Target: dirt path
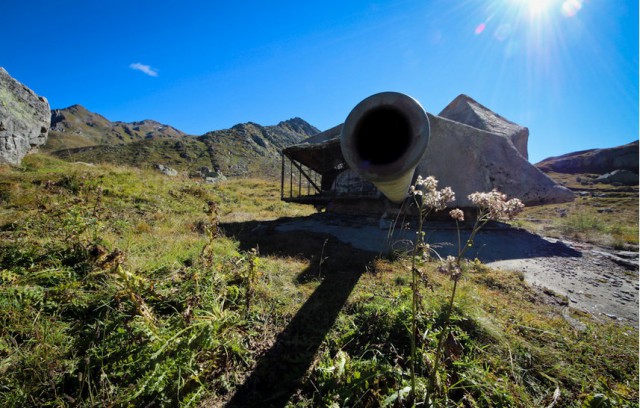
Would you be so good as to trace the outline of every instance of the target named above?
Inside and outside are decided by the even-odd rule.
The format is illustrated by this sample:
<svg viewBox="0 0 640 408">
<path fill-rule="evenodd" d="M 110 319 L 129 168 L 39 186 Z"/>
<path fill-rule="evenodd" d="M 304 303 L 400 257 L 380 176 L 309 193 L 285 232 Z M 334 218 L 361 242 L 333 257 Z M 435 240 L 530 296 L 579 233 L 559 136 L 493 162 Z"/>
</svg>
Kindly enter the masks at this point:
<svg viewBox="0 0 640 408">
<path fill-rule="evenodd" d="M 502 224 L 495 224 L 478 232 L 472 250 L 468 252 L 468 258 L 477 258 L 492 267 L 508 271 L 518 271 L 523 273 L 527 282 L 550 290 L 569 299 L 569 306 L 591 313 L 600 320 L 612 319 L 638 327 L 638 301 L 639 281 L 637 252 L 613 251 L 582 243 L 547 238 Z M 279 221 L 276 230 L 280 232 L 295 231 L 311 231 L 331 234 L 341 241 L 360 249 L 378 253 L 385 253 L 390 249 L 410 248 L 410 242 L 415 236 L 415 228 L 396 229 L 390 237 L 388 225 L 381 225 L 378 220 L 366 217 L 342 216 L 323 213 L 307 217 Z M 426 240 L 443 256 L 457 253 L 458 231 L 448 223 L 429 223 Z M 462 230 L 460 239 L 464 242 L 470 231 Z"/>
</svg>

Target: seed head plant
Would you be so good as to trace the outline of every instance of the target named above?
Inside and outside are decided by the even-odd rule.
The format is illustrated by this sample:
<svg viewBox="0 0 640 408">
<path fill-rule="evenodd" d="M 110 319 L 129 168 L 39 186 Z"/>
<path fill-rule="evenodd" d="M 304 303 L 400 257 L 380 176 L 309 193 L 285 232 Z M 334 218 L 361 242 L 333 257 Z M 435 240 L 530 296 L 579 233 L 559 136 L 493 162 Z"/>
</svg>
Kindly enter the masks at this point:
<svg viewBox="0 0 640 408">
<path fill-rule="evenodd" d="M 428 390 L 432 393 L 439 391 L 438 372 L 442 356 L 444 342 L 448 338 L 451 313 L 453 308 L 458 283 L 463 273 L 462 261 L 467 250 L 472 247 L 476 234 L 490 221 L 495 220 L 511 219 L 522 211 L 524 204 L 517 198 L 507 200 L 507 196 L 494 189 L 490 192 L 478 192 L 468 195 L 469 200 L 477 207 L 477 213 L 474 225 L 469 236 L 463 246 L 460 235 L 460 223 L 464 221 L 464 213 L 460 208 L 455 208 L 449 211 L 450 217 L 456 222 L 458 241 L 458 247 L 457 256 L 450 255 L 443 259 L 425 242 L 425 233 L 424 228 L 427 218 L 432 212 L 446 210 L 448 203 L 455 201 L 455 194 L 450 187 L 437 190 L 438 181 L 432 176 L 425 178 L 418 176 L 415 185 L 410 186 L 410 194 L 419 212 L 417 235 L 413 249 L 411 270 L 413 275 L 411 285 L 412 297 L 411 354 L 410 365 L 412 397 L 415 402 L 416 376 L 416 343 L 419 330 L 417 326 L 418 316 L 421 305 L 421 297 L 418 284 L 424 277 L 418 266 L 431 259 L 431 252 L 435 253 L 439 261 L 438 271 L 449 276 L 453 282 L 443 326 L 439 334 L 433 365 L 429 374 L 429 383 Z"/>
<path fill-rule="evenodd" d="M 429 258 L 431 249 L 425 241 L 425 237 L 424 224 L 428 216 L 434 211 L 439 211 L 445 209 L 448 203 L 455 200 L 455 195 L 449 186 L 441 190 L 437 190 L 438 181 L 434 177 L 430 176 L 424 179 L 419 175 L 415 184 L 410 187 L 410 193 L 419 211 L 417 236 L 414 244 L 411 269 L 412 313 L 410 344 L 411 350 L 410 366 L 412 398 L 415 398 L 416 380 L 416 340 L 418 336 L 418 329 L 417 325 L 418 315 L 418 311 L 421 306 L 421 297 L 419 289 L 419 281 L 424 279 L 421 271 L 417 268 L 418 264 Z"/>
</svg>

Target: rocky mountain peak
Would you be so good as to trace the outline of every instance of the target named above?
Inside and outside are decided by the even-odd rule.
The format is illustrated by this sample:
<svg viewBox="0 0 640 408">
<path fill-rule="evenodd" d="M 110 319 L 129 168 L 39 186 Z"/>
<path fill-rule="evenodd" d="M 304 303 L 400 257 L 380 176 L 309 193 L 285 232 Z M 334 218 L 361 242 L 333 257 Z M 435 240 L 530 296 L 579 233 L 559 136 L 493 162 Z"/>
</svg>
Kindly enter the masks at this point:
<svg viewBox="0 0 640 408">
<path fill-rule="evenodd" d="M 294 117 L 294 118 L 284 121 L 279 122 L 277 126 L 294 132 L 306 134 L 312 136 L 320 132 L 318 129 L 299 117 Z"/>
<path fill-rule="evenodd" d="M 264 128 L 262 125 L 252 122 L 247 122 L 245 123 L 239 123 L 231 127 L 231 131 L 232 130 L 242 133 L 247 133 L 252 134 L 257 132 L 261 132 Z"/>
<path fill-rule="evenodd" d="M 226 175 L 237 176 L 251 173 L 260 167 L 260 174 L 275 176 L 274 169 L 279 169 L 281 151 L 284 147 L 299 143 L 319 131 L 301 118 L 294 118 L 289 120 L 280 122 L 276 125 L 264 126 L 253 122 L 239 123 L 228 129 L 218 130 L 206 133 L 197 139 L 207 146 L 207 150 L 212 156 L 212 164 L 214 168 L 219 169 Z"/>
<path fill-rule="evenodd" d="M 92 124 L 96 126 L 100 125 L 105 126 L 110 123 L 108 119 L 96 113 L 91 112 L 83 106 L 78 104 L 74 104 L 66 108 L 60 109 L 53 109 L 51 112 L 51 128 L 55 131 L 63 131 L 66 129 L 71 128 L 70 123 L 78 124 L 82 122 L 86 124 Z"/>
<path fill-rule="evenodd" d="M 79 104 L 75 104 L 63 109 L 55 109 L 58 111 L 62 110 L 63 111 L 67 111 L 75 113 L 86 113 L 86 114 L 90 113 L 85 107 Z"/>
</svg>

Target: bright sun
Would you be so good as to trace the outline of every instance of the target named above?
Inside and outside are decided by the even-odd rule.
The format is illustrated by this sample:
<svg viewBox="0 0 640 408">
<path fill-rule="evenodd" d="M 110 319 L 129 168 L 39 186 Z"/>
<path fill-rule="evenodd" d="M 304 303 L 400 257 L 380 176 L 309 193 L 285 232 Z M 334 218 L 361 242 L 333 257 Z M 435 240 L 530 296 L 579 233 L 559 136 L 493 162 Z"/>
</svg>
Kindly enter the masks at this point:
<svg viewBox="0 0 640 408">
<path fill-rule="evenodd" d="M 557 5 L 558 2 L 555 0 L 529 0 L 525 2 L 528 3 L 529 10 L 534 14 L 544 13 L 548 11 L 551 6 Z"/>
<path fill-rule="evenodd" d="M 512 0 L 522 11 L 526 11 L 530 17 L 535 17 L 547 14 L 550 10 L 555 9 L 559 9 L 562 4 L 562 0 Z"/>
</svg>

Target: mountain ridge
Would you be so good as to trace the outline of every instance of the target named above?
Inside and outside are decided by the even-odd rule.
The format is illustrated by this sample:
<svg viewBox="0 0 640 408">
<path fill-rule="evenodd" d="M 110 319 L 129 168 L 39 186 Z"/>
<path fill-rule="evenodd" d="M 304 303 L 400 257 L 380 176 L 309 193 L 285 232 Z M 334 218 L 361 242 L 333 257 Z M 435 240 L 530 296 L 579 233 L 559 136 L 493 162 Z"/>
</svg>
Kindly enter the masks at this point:
<svg viewBox="0 0 640 408">
<path fill-rule="evenodd" d="M 110 121 L 101 115 L 90 111 L 80 105 L 73 105 L 67 108 L 52 111 L 51 138 L 43 150 L 63 159 L 88 162 L 107 162 L 142 167 L 146 167 L 161 164 L 173 167 L 178 170 L 192 172 L 202 167 L 207 167 L 228 176 L 253 176 L 278 177 L 280 165 L 280 151 L 288 145 L 298 143 L 320 131 L 299 117 L 281 121 L 276 125 L 263 126 L 254 122 L 239 123 L 228 129 L 214 130 L 199 136 L 191 136 L 173 127 L 149 119 L 132 122 Z"/>
<path fill-rule="evenodd" d="M 66 108 L 51 110 L 51 125 L 48 140 L 42 150 L 51 152 L 62 149 L 128 143 L 138 140 L 158 138 L 178 139 L 188 135 L 172 126 L 148 119 L 132 122 L 112 121 L 97 113 L 90 111 L 77 103 Z"/>
<path fill-rule="evenodd" d="M 536 167 L 546 172 L 552 171 L 560 173 L 570 173 L 568 174 L 583 173 L 603 174 L 616 170 L 627 170 L 638 174 L 638 169 L 639 141 L 635 140 L 624 145 L 607 148 L 588 149 L 569 153 L 558 156 L 550 157 L 536 163 Z"/>
</svg>

